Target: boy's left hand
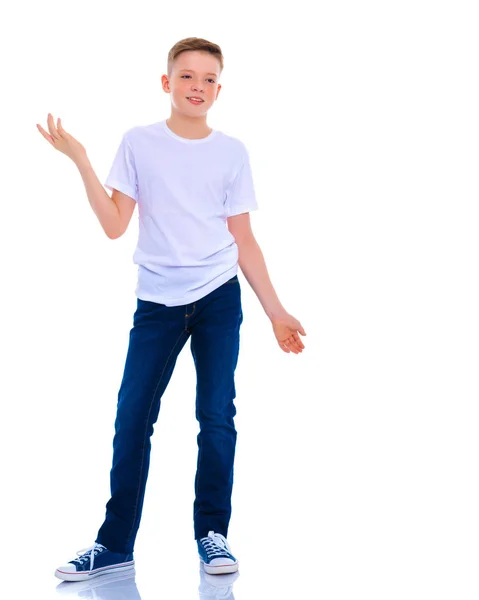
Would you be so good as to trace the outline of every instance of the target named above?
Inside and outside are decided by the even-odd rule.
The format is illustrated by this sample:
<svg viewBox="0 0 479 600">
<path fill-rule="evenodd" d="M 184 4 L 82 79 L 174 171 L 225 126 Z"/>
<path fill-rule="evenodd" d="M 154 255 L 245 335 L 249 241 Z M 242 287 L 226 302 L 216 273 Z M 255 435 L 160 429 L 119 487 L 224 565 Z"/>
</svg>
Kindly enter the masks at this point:
<svg viewBox="0 0 479 600">
<path fill-rule="evenodd" d="M 292 352 L 297 354 L 301 352 L 305 347 L 298 334 L 299 333 L 305 337 L 306 333 L 298 320 L 285 311 L 285 312 L 279 315 L 275 315 L 271 320 L 275 336 L 281 349 L 287 353 Z"/>
</svg>

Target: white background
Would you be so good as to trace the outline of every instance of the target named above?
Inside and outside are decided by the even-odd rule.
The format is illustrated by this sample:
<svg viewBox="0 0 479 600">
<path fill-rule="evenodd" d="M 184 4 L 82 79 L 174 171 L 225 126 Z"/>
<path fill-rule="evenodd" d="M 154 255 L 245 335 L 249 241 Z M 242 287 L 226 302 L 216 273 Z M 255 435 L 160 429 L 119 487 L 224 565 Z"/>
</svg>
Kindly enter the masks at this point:
<svg viewBox="0 0 479 600">
<path fill-rule="evenodd" d="M 67 157 L 53 149 L 35 127 L 51 112 L 85 146 L 100 181 L 105 179 L 124 130 L 169 117 L 170 97 L 160 89 L 168 51 L 181 38 L 198 35 L 221 45 L 224 55 L 223 89 L 208 117 L 208 125 L 242 139 L 249 149 L 260 209 L 251 215 L 253 227 L 281 302 L 307 329 L 303 354 L 285 354 L 277 346 L 268 317 L 241 273 L 244 319 L 237 375 L 237 446 L 233 508 L 228 538 L 241 567 L 233 598 L 402 599 L 477 599 L 479 551 L 478 418 L 479 299 L 478 276 L 478 21 L 474 2 L 239 2 L 48 2 L 2 7 L 2 57 L 1 366 L 2 548 L 4 579 L 10 575 L 11 597 L 57 598 L 54 569 L 94 542 L 108 499 L 115 409 L 135 306 L 136 265 L 131 261 L 138 233 L 137 209 L 126 234 L 115 242 L 106 237 L 88 202 L 78 170 Z M 182 352 L 162 403 L 152 442 L 151 462 L 142 520 L 135 547 L 136 581 L 141 599 L 165 598 L 198 599 L 200 581 L 192 517 L 198 424 L 194 417 L 195 371 L 188 343 Z M 112 600 L 99 586 L 96 598 Z"/>
</svg>

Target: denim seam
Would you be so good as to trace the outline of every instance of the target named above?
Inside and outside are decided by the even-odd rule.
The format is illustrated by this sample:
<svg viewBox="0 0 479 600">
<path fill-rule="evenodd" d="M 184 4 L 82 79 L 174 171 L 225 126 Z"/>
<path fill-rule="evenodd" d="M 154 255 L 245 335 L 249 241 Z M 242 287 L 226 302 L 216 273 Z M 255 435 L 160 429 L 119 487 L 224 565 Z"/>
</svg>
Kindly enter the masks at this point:
<svg viewBox="0 0 479 600">
<path fill-rule="evenodd" d="M 146 440 L 149 421 L 150 416 L 154 400 L 159 386 L 163 377 L 165 371 L 168 365 L 169 360 L 173 352 L 184 333 L 183 330 L 180 335 L 176 341 L 165 363 L 165 365 L 161 374 L 150 403 L 150 406 L 147 418 L 143 440 L 142 455 L 142 461 L 140 466 L 138 488 L 137 498 L 135 503 L 132 527 L 127 537 L 127 541 L 132 537 L 133 532 L 137 514 L 138 502 L 140 493 L 141 481 L 141 477 L 143 468 L 145 453 Z"/>
<path fill-rule="evenodd" d="M 202 443 L 199 449 L 198 463 L 197 466 L 197 480 L 195 488 L 195 497 L 197 498 L 199 494 L 198 494 L 200 487 L 201 460 L 203 451 L 203 443 Z"/>
<path fill-rule="evenodd" d="M 193 315 L 195 311 L 196 307 L 196 301 L 193 305 L 193 308 L 192 313 L 188 314 L 187 312 L 185 315 L 185 317 L 189 317 Z M 187 306 L 186 304 L 186 310 L 187 308 L 188 304 Z M 186 323 L 185 325 L 185 330 L 186 328 Z"/>
</svg>

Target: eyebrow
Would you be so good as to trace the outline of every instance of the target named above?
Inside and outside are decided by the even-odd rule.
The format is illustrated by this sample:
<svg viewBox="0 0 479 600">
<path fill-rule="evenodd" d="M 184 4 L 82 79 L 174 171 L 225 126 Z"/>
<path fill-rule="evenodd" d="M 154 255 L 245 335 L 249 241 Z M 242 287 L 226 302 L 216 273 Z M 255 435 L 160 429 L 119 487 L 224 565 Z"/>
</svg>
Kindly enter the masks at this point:
<svg viewBox="0 0 479 600">
<path fill-rule="evenodd" d="M 185 71 L 195 72 L 194 70 L 186 69 L 181 69 L 180 72 Z M 217 74 L 213 73 L 206 73 L 206 75 L 211 75 L 215 77 L 217 77 Z"/>
</svg>

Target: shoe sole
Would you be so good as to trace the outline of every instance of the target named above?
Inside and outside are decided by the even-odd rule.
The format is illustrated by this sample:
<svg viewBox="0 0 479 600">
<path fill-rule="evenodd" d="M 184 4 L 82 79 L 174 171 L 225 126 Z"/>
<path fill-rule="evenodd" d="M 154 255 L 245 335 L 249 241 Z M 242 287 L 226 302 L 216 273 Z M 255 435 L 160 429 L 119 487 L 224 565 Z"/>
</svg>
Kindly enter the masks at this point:
<svg viewBox="0 0 479 600">
<path fill-rule="evenodd" d="M 102 567 L 91 571 L 67 572 L 57 569 L 54 574 L 56 577 L 65 581 L 81 581 L 93 578 L 104 574 L 108 574 L 131 570 L 134 568 L 135 560 L 124 563 L 121 563 L 114 565 Z"/>
<path fill-rule="evenodd" d="M 238 562 L 232 564 L 220 565 L 214 566 L 206 564 L 203 559 L 200 558 L 200 561 L 203 565 L 205 572 L 212 575 L 233 573 L 238 571 L 239 566 Z"/>
<path fill-rule="evenodd" d="M 56 590 L 59 594 L 66 598 L 67 595 L 71 597 L 72 592 L 76 594 L 80 597 L 82 592 L 87 590 L 90 591 L 98 588 L 102 588 L 111 584 L 116 589 L 117 584 L 120 582 L 126 586 L 134 584 L 136 575 L 135 568 L 123 573 L 108 573 L 99 578 L 96 578 L 95 581 L 87 580 L 70 582 L 72 581 L 62 581 L 57 585 Z"/>
</svg>

